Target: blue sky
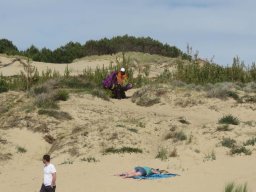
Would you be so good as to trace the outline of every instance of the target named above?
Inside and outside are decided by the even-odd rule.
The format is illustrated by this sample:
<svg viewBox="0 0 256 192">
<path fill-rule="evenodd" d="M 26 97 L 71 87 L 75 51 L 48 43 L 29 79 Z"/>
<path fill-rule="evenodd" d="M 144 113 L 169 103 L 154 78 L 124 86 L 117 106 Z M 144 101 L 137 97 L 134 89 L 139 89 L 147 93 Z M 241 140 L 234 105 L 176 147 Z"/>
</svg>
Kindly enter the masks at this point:
<svg viewBox="0 0 256 192">
<path fill-rule="evenodd" d="M 88 40 L 127 34 L 137 36 L 149 36 L 162 42 L 174 45 L 186 52 L 187 43 L 191 44 L 194 50 L 198 50 L 200 57 L 209 59 L 215 56 L 214 61 L 224 65 L 232 63 L 232 58 L 237 55 L 249 65 L 256 60 L 256 27 L 255 23 L 256 17 L 256 1 L 250 0 L 140 0 L 31 0 L 0 0 L 0 38 L 6 38 L 13 41 L 20 49 L 25 49 L 33 44 L 40 48 L 45 47 L 53 49 L 65 44 L 70 41 L 76 41 L 83 43 Z"/>
</svg>

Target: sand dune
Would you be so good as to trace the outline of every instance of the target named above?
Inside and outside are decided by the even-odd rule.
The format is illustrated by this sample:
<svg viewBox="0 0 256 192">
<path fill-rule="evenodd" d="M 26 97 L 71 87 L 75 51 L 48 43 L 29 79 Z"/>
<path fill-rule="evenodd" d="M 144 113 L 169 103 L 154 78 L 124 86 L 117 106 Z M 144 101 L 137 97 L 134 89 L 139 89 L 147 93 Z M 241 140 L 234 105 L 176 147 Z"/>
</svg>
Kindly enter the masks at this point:
<svg viewBox="0 0 256 192">
<path fill-rule="evenodd" d="M 42 181 L 42 165 L 41 158 L 44 153 L 52 150 L 53 162 L 57 168 L 57 191 L 65 192 L 72 191 L 82 192 L 87 191 L 91 192 L 136 191 L 148 192 L 163 191 L 192 192 L 211 192 L 222 191 L 227 183 L 234 182 L 241 184 L 247 182 L 251 192 L 256 189 L 256 168 L 255 159 L 256 155 L 254 146 L 247 147 L 252 151 L 252 155 L 229 155 L 229 149 L 220 145 L 223 138 L 233 138 L 240 144 L 251 138 L 256 136 L 255 104 L 249 103 L 239 103 L 231 98 L 224 100 L 208 98 L 204 92 L 199 92 L 182 88 L 170 88 L 166 87 L 167 93 L 161 97 L 161 102 L 150 107 L 138 106 L 129 99 L 105 101 L 84 93 L 72 93 L 70 99 L 59 103 L 61 111 L 67 112 L 72 116 L 73 120 L 60 120 L 44 115 L 38 115 L 37 111 L 29 110 L 34 101 L 24 93 L 12 92 L 0 94 L 0 133 L 2 141 L 7 141 L 0 143 L 0 156 L 11 154 L 10 159 L 0 160 L 0 170 L 1 190 L 8 192 L 19 191 L 38 191 Z M 139 181 L 131 179 L 125 180 L 112 175 L 132 168 L 139 165 L 144 165 L 163 169 L 182 175 L 174 178 L 152 181 Z M 231 131 L 216 131 L 219 119 L 225 114 L 231 114 L 240 119 L 240 125 L 230 125 Z M 113 147 L 118 148 L 122 146 L 136 147 L 143 150 L 143 154 L 112 154 L 103 155 L 104 148 Z M 177 149 L 177 156 L 171 157 L 163 161 L 155 158 L 160 148 L 165 148 L 170 152 Z M 79 71 L 82 67 L 108 64 L 108 60 L 94 61 L 82 60 L 70 65 L 80 66 Z M 183 131 L 188 138 L 183 141 L 176 141 L 172 138 L 165 138 L 169 133 Z M 19 70 L 19 64 L 15 63 L 5 68 L 0 68 L 4 75 L 10 75 Z M 89 157 L 93 157 L 100 162 L 90 163 L 80 160 Z M 55 140 L 52 144 L 46 143 L 45 135 L 52 136 Z M 53 64 L 36 63 L 42 69 Z M 19 153 L 17 147 L 24 147 L 28 152 Z M 64 69 L 65 65 L 56 65 L 58 70 Z M 10 58 L 1 59 L 2 63 L 8 63 Z M 128 91 L 128 96 L 132 96 L 136 90 Z M 181 118 L 189 123 L 181 123 Z M 215 159 L 211 156 L 214 151 Z"/>
</svg>

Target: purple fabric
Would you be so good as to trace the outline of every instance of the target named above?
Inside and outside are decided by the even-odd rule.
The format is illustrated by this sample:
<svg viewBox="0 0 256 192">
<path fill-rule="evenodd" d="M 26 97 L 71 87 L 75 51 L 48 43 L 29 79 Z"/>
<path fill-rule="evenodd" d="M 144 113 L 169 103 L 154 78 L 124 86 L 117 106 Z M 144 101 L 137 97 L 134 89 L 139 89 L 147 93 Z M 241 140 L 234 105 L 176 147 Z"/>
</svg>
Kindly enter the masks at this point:
<svg viewBox="0 0 256 192">
<path fill-rule="evenodd" d="M 113 84 L 117 84 L 117 79 L 116 78 L 117 72 L 115 71 L 113 72 L 104 79 L 102 83 L 103 83 L 103 87 L 108 89 L 112 87 Z"/>
</svg>

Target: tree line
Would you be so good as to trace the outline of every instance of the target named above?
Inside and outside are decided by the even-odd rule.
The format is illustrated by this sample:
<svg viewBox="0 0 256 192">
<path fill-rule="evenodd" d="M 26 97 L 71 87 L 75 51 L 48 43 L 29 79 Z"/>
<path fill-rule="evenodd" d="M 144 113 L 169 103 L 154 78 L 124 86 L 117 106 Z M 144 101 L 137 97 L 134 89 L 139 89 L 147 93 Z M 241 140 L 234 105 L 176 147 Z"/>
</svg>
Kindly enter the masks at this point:
<svg viewBox="0 0 256 192">
<path fill-rule="evenodd" d="M 33 45 L 32 45 L 27 49 L 23 51 L 18 50 L 18 49 L 10 40 L 6 39 L 0 39 L 0 53 L 4 53 L 10 55 L 20 55 L 28 57 L 35 61 L 54 63 L 71 63 L 73 60 L 87 56 L 96 55 L 103 55 L 114 54 L 120 52 L 126 52 L 131 51 L 147 53 L 152 54 L 156 54 L 164 56 L 176 58 L 177 57 L 181 57 L 184 59 L 191 59 L 191 56 L 183 52 L 175 46 L 171 46 L 168 44 L 164 44 L 159 41 L 153 39 L 149 37 L 137 37 L 125 35 L 123 36 L 117 36 L 110 39 L 105 38 L 98 40 L 88 40 L 85 44 L 81 44 L 77 42 L 70 42 L 65 45 L 53 50 L 46 48 L 40 49 Z"/>
</svg>

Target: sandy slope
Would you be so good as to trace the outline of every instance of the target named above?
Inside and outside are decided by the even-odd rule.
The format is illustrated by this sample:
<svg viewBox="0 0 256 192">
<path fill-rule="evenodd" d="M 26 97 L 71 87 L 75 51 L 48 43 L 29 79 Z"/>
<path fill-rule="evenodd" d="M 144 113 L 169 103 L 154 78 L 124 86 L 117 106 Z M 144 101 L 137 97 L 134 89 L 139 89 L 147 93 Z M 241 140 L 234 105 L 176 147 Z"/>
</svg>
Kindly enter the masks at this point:
<svg viewBox="0 0 256 192">
<path fill-rule="evenodd" d="M 67 64 L 57 64 L 38 62 L 34 62 L 30 63 L 37 68 L 40 73 L 44 72 L 48 69 L 59 72 L 60 74 L 64 74 L 65 69 L 68 67 L 72 74 L 75 75 L 82 74 L 84 69 L 90 69 L 94 70 L 98 67 L 100 68 L 105 67 L 109 67 L 110 63 L 113 66 L 117 64 L 117 62 L 122 60 L 122 53 L 118 53 L 114 55 L 92 56 L 78 59 L 71 63 Z M 137 72 L 138 70 L 143 71 L 145 66 L 150 66 L 150 76 L 152 77 L 156 76 L 162 72 L 163 72 L 165 68 L 169 68 L 174 65 L 174 64 L 177 59 L 160 56 L 134 52 L 128 52 L 125 57 L 130 59 L 133 68 L 135 68 Z M 20 74 L 21 71 L 23 71 L 23 65 L 18 61 L 14 62 L 18 57 L 12 56 L 8 56 L 0 54 L 0 74 L 3 74 L 5 76 L 10 76 Z M 22 59 L 23 61 L 27 61 L 23 58 Z"/>
<path fill-rule="evenodd" d="M 169 99 L 161 104 L 146 108 L 138 106 L 130 101 L 130 99 L 120 101 L 116 100 L 109 102 L 83 94 L 75 94 L 66 102 L 61 102 L 61 110 L 69 112 L 74 119 L 70 121 L 57 121 L 52 125 L 53 119 L 41 116 L 41 121 L 45 120 L 50 127 L 50 133 L 56 137 L 61 134 L 65 139 L 64 144 L 61 149 L 54 152 L 53 162 L 58 168 L 58 191 L 64 192 L 73 191 L 81 192 L 86 191 L 96 192 L 101 191 L 109 192 L 116 191 L 169 191 L 192 192 L 205 191 L 212 192 L 221 191 L 228 182 L 234 181 L 238 183 L 248 182 L 251 191 L 256 188 L 255 180 L 256 176 L 255 152 L 250 156 L 228 156 L 226 148 L 218 146 L 222 137 L 231 137 L 242 141 L 256 134 L 255 126 L 248 126 L 244 124 L 237 126 L 230 132 L 216 132 L 217 120 L 224 114 L 230 113 L 239 117 L 242 122 L 254 121 L 255 112 L 246 106 L 236 104 L 234 100 L 223 101 L 216 99 L 206 99 L 201 95 L 202 104 L 184 108 L 175 105 L 175 100 L 185 94 L 182 90 L 170 95 Z M 0 134 L 10 143 L 2 149 L 6 151 L 11 151 L 13 155 L 12 160 L 1 162 L 0 171 L 1 189 L 7 192 L 20 191 L 38 191 L 42 177 L 42 163 L 40 159 L 43 154 L 50 149 L 50 145 L 43 141 L 43 133 L 33 133 L 26 128 L 22 128 L 2 129 Z M 169 179 L 156 181 L 145 181 L 125 180 L 113 176 L 113 174 L 127 170 L 138 165 L 145 165 L 162 168 L 180 174 L 181 176 Z M 141 148 L 146 152 L 142 155 L 101 155 L 102 148 L 101 143 L 105 143 L 106 146 L 132 146 Z M 174 143 L 170 141 L 164 141 L 163 137 L 174 124 L 189 135 L 193 135 L 192 143 L 182 142 Z M 154 158 L 160 145 L 172 150 L 176 146 L 179 156 L 164 162 Z M 81 162 L 80 158 L 92 156 L 101 161 L 96 163 Z M 205 156 L 214 150 L 216 154 L 216 161 L 206 161 Z M 29 151 L 24 154 L 17 154 L 15 146 L 23 146 Z M 69 156 L 69 148 L 76 148 L 79 152 L 79 156 Z M 186 118 L 191 124 L 187 125 L 180 124 L 178 120 L 181 116 Z M 141 127 L 126 119 L 137 119 L 146 125 Z M 139 130 L 138 134 L 127 132 L 128 127 L 135 127 Z M 80 136 L 85 130 L 90 134 L 85 138 Z M 109 139 L 113 133 L 118 133 L 118 138 Z M 77 132 L 72 131 L 82 125 L 82 129 Z M 72 161 L 74 164 L 61 164 L 66 161 Z M 126 127 L 118 127 L 118 123 L 124 123 Z M 30 115 L 38 118 L 35 113 Z M 197 148 L 199 153 L 195 152 Z"/>
<path fill-rule="evenodd" d="M 23 93 L 11 92 L 0 94 L 0 172 L 1 190 L 8 192 L 21 191 L 28 191 L 37 192 L 42 182 L 42 167 L 41 156 L 52 150 L 53 162 L 57 166 L 58 176 L 57 184 L 59 192 L 68 192 L 73 191 L 82 192 L 86 191 L 91 192 L 126 192 L 130 191 L 153 192 L 157 191 L 198 192 L 221 192 L 228 182 L 247 183 L 251 192 L 256 190 L 256 168 L 255 159 L 256 155 L 254 146 L 247 147 L 253 151 L 251 156 L 240 155 L 230 156 L 228 149 L 219 145 L 224 136 L 235 139 L 240 145 L 248 139 L 256 136 L 256 104 L 239 104 L 232 99 L 224 100 L 206 98 L 205 92 L 198 92 L 181 89 L 173 89 L 166 87 L 167 93 L 161 97 L 161 103 L 148 107 L 142 107 L 132 103 L 130 98 L 125 100 L 112 100 L 108 102 L 84 93 L 73 93 L 68 101 L 60 103 L 60 110 L 68 113 L 72 116 L 73 120 L 60 120 L 43 115 L 38 115 L 36 110 L 33 110 L 33 100 Z M 161 168 L 181 175 L 181 176 L 169 179 L 154 181 L 125 180 L 113 176 L 113 174 L 128 170 L 138 165 L 144 165 Z M 95 58 L 84 58 L 69 65 L 74 67 L 73 72 L 80 73 L 85 68 L 106 65 L 116 58 L 103 56 Z M 224 132 L 216 131 L 218 124 L 218 119 L 227 114 L 231 114 L 239 118 L 241 122 L 239 126 L 229 126 L 233 130 Z M 122 146 L 136 147 L 143 150 L 143 154 L 103 155 L 102 151 L 110 146 L 118 148 Z M 176 148 L 178 157 L 170 157 L 166 162 L 155 158 L 159 148 L 166 148 L 170 153 Z M 0 72 L 6 75 L 15 75 L 23 68 L 18 62 L 5 67 L 0 67 Z M 183 131 L 187 136 L 187 140 L 175 142 L 171 139 L 164 139 L 167 134 L 174 132 Z M 33 63 L 40 70 L 44 70 L 48 67 L 63 72 L 67 65 L 40 63 Z M 157 74 L 172 64 L 172 60 L 163 59 L 152 69 L 152 73 Z M 83 162 L 80 158 L 94 157 L 100 162 L 94 163 Z M 12 61 L 12 58 L 0 56 L 1 66 Z M 153 58 L 143 55 L 140 62 L 151 64 Z M 56 141 L 52 144 L 47 143 L 44 139 L 45 135 L 52 136 Z M 17 152 L 18 146 L 26 148 L 27 152 L 22 154 Z M 213 151 L 216 156 L 216 160 L 206 159 Z M 186 120 L 191 124 L 184 124 L 180 123 L 181 118 Z M 132 96 L 136 90 L 130 90 L 127 96 Z M 2 156 L 8 159 L 1 160 Z"/>
</svg>

